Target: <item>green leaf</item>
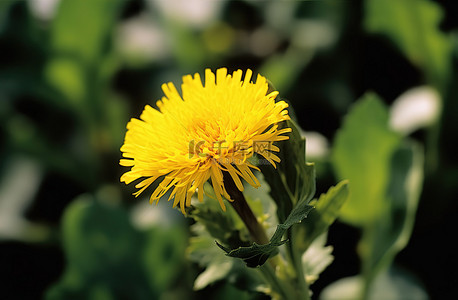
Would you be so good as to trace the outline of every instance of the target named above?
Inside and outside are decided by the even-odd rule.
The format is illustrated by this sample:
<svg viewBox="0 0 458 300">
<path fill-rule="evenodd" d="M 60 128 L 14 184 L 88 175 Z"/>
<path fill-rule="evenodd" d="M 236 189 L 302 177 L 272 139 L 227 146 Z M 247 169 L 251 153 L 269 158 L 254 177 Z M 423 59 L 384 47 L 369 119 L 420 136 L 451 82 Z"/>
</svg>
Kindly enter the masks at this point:
<svg viewBox="0 0 458 300">
<path fill-rule="evenodd" d="M 254 243 L 249 247 L 241 247 L 232 250 L 223 246 L 216 241 L 216 243 L 221 249 L 225 251 L 228 256 L 242 259 L 246 264 L 247 266 L 252 268 L 263 265 L 267 260 L 269 258 L 278 254 L 278 247 L 285 243 L 288 240 L 283 240 L 275 243 L 271 242 L 267 244 L 261 245 Z"/>
<path fill-rule="evenodd" d="M 363 100 L 359 101 L 346 119 L 343 127 L 337 134 L 333 156 L 334 166 L 338 175 L 350 179 L 351 191 L 349 201 L 343 206 L 341 215 L 344 221 L 364 228 L 363 236 L 359 246 L 363 269 L 365 291 L 367 291 L 378 272 L 391 263 L 395 255 L 406 245 L 412 230 L 421 187 L 423 170 L 423 159 L 420 150 L 415 146 L 410 144 L 402 145 L 400 137 L 388 128 L 386 109 L 379 100 L 372 95 L 366 95 Z"/>
<path fill-rule="evenodd" d="M 88 198 L 81 198 L 68 207 L 65 213 L 62 226 L 64 235 L 63 244 L 70 266 L 84 273 L 93 274 L 103 271 L 127 260 L 133 259 L 135 252 L 130 245 L 135 245 L 140 243 L 140 237 L 138 233 L 134 231 L 123 211 L 116 207 L 103 205 Z"/>
<path fill-rule="evenodd" d="M 410 0 L 398 1 L 370 0 L 366 2 L 365 26 L 368 31 L 385 34 L 403 51 L 410 61 L 425 70 L 429 81 L 437 86 L 441 87 L 447 80 L 450 70 L 451 63 L 452 45 L 451 41 L 439 28 L 443 13 L 439 4 L 426 0 Z"/>
<path fill-rule="evenodd" d="M 235 299 L 240 300 L 250 300 L 259 298 L 257 297 L 256 297 L 245 289 L 239 289 L 230 284 L 226 284 L 217 289 L 216 295 L 213 295 L 212 299 L 227 300 L 231 300 Z"/>
<path fill-rule="evenodd" d="M 53 56 L 45 68 L 45 77 L 50 84 L 63 94 L 76 107 L 86 100 L 90 106 L 95 104 L 96 98 L 95 91 L 100 89 L 102 82 L 98 82 L 106 67 L 103 63 L 107 61 L 111 49 L 110 43 L 114 26 L 124 1 L 118 0 L 82 0 L 78 1 L 60 1 L 55 18 L 52 23 L 50 42 L 50 46 Z"/>
<path fill-rule="evenodd" d="M 387 190 L 388 204 L 389 208 L 383 218 L 378 219 L 373 225 L 372 229 L 364 235 L 361 244 L 361 255 L 363 258 L 365 271 L 369 281 L 374 277 L 379 270 L 384 268 L 392 262 L 396 254 L 406 246 L 411 235 L 414 224 L 416 212 L 423 180 L 423 156 L 421 148 L 413 142 L 409 142 L 402 145 L 394 154 L 391 163 L 391 179 Z"/>
<path fill-rule="evenodd" d="M 46 295 L 46 299 L 89 299 L 98 295 L 104 294 L 111 299 L 115 298 L 132 297 L 140 299 L 144 299 L 157 297 L 156 292 L 150 288 L 141 263 L 138 259 L 139 255 L 138 249 L 142 249 L 142 237 L 130 224 L 126 213 L 118 207 L 100 203 L 92 197 L 88 195 L 77 198 L 64 212 L 62 228 L 63 244 L 67 262 L 66 270 L 60 280 L 50 288 Z"/>
<path fill-rule="evenodd" d="M 322 194 L 316 202 L 311 202 L 311 205 L 314 205 L 315 209 L 311 211 L 307 218 L 307 222 L 303 222 L 299 230 L 298 236 L 305 237 L 303 241 L 298 241 L 297 246 L 304 252 L 312 243 L 316 238 L 324 233 L 328 230 L 329 226 L 333 224 L 336 219 L 339 215 L 342 206 L 348 198 L 349 194 L 348 180 L 344 180 L 335 186 L 330 188 L 326 194 Z"/>
<path fill-rule="evenodd" d="M 142 267 L 145 271 L 149 285 L 156 290 L 163 290 L 169 287 L 182 271 L 185 262 L 184 255 L 188 238 L 187 234 L 181 226 L 177 225 L 164 228 L 154 228 L 144 232 L 144 241 L 141 248 L 139 249 Z"/>
<path fill-rule="evenodd" d="M 389 129 L 387 108 L 375 94 L 368 93 L 357 102 L 345 119 L 343 126 L 336 134 L 332 156 L 333 165 L 339 178 L 349 180 L 351 187 L 351 193 L 348 200 L 341 209 L 341 219 L 346 222 L 358 226 L 364 226 L 380 217 L 386 209 L 386 202 L 385 193 L 389 184 L 390 172 L 390 162 L 393 154 L 400 142 L 400 136 L 396 133 Z"/>
<path fill-rule="evenodd" d="M 236 249 L 228 249 L 217 242 L 217 245 L 226 252 L 228 256 L 232 257 L 241 258 L 246 263 L 248 267 L 255 267 L 263 265 L 268 259 L 278 253 L 278 247 L 287 242 L 287 240 L 282 240 L 283 236 L 292 225 L 299 223 L 308 215 L 313 208 L 313 206 L 308 205 L 308 198 L 303 198 L 293 209 L 284 223 L 277 225 L 277 228 L 269 243 L 264 245 L 260 245 L 254 242 L 250 247 L 240 247 Z"/>
<path fill-rule="evenodd" d="M 388 195 L 391 199 L 391 206 L 390 211 L 392 228 L 395 229 L 392 233 L 393 246 L 399 251 L 404 248 L 407 244 L 413 229 L 417 207 L 420 197 L 423 181 L 423 170 L 424 160 L 422 147 L 411 140 L 402 145 L 397 151 L 393 157 L 392 162 L 391 180 L 389 186 Z"/>
<path fill-rule="evenodd" d="M 47 80 L 63 94 L 66 98 L 70 100 L 72 105 L 77 106 L 79 102 L 87 96 L 85 76 L 85 71 L 81 64 L 76 60 L 65 57 L 56 57 L 49 61 L 46 67 L 45 74 Z"/>
<path fill-rule="evenodd" d="M 294 83 L 299 75 L 306 65 L 310 62 L 313 57 L 312 52 L 301 51 L 297 53 L 292 52 L 288 52 L 282 55 L 279 54 L 273 55 L 267 60 L 263 64 L 260 69 L 260 73 L 263 74 L 273 82 L 275 82 L 275 86 L 281 91 L 286 92 L 292 88 Z"/>
<path fill-rule="evenodd" d="M 63 247 L 67 261 L 67 265 L 64 273 L 58 282 L 49 289 L 46 295 L 46 299 L 91 299 L 102 295 L 110 299 L 155 299 L 173 283 L 182 270 L 186 243 L 186 234 L 182 227 L 174 227 L 160 228 L 153 227 L 146 231 L 139 231 L 133 227 L 125 210 L 120 207 L 110 203 L 116 196 L 112 190 L 102 188 L 95 197 L 89 195 L 81 196 L 71 203 L 64 213 L 62 227 Z"/>
<path fill-rule="evenodd" d="M 270 194 L 275 201 L 277 206 L 277 214 L 280 222 L 284 222 L 291 211 L 293 206 L 302 201 L 307 202 L 311 200 L 315 192 L 315 171 L 314 164 L 306 163 L 305 154 L 305 139 L 300 135 L 300 130 L 293 121 L 282 122 L 279 129 L 288 127 L 293 130 L 289 135 L 289 140 L 281 142 L 277 145 L 280 149 L 279 156 L 281 160 L 276 169 L 269 165 L 261 165 L 260 168 L 265 178 L 271 189 Z"/>
<path fill-rule="evenodd" d="M 53 21 L 51 30 L 52 36 L 51 43 L 54 51 L 67 56 L 74 57 L 82 63 L 95 63 L 101 56 L 113 29 L 113 25 L 117 18 L 121 7 L 124 3 L 119 0 L 84 0 L 80 1 L 60 1 L 56 16 Z"/>
</svg>

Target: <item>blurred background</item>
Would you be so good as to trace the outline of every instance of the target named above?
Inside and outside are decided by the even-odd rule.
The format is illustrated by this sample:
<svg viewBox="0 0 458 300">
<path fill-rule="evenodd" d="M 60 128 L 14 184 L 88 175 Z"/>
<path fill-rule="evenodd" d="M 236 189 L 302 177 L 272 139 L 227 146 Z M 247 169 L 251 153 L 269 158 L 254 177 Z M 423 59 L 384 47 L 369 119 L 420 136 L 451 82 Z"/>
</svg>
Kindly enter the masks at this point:
<svg viewBox="0 0 458 300">
<path fill-rule="evenodd" d="M 389 108 L 391 128 L 423 144 L 425 151 L 425 178 L 410 244 L 395 258 L 395 264 L 412 274 L 432 299 L 450 299 L 458 293 L 458 247 L 455 242 L 458 214 L 458 158 L 455 141 L 458 136 L 458 51 L 458 11 L 451 1 L 412 0 L 408 1 L 323 1 L 99 0 L 83 1 L 61 0 L 1 0 L 0 8 L 0 299 L 149 299 L 252 298 L 224 281 L 193 292 L 193 282 L 201 268 L 185 259 L 190 221 L 164 201 L 157 207 L 149 205 L 145 197 L 133 198 L 134 187 L 119 183 L 120 176 L 125 170 L 118 165 L 126 124 L 131 117 L 138 117 L 146 104 L 152 105 L 162 96 L 161 83 L 172 81 L 178 86 L 182 75 L 200 73 L 206 68 L 251 69 L 266 76 L 291 104 L 307 139 L 307 160 L 317 162 L 317 196 L 338 181 L 329 160 L 335 135 L 352 104 L 367 91 L 375 92 Z M 338 221 L 330 228 L 328 244 L 334 245 L 334 261 L 313 286 L 314 298 L 318 298 L 323 288 L 341 278 L 358 274 L 361 269 L 356 248 L 360 230 Z"/>
</svg>

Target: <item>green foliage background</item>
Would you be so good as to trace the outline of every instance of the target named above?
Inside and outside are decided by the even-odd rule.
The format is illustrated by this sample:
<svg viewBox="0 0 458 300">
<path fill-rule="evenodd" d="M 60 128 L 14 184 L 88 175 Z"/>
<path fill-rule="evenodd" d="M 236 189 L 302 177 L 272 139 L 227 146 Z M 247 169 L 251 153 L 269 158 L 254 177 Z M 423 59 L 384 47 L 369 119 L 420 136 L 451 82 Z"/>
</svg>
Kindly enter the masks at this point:
<svg viewBox="0 0 458 300">
<path fill-rule="evenodd" d="M 456 230 L 458 163 L 456 148 L 458 106 L 457 67 L 457 10 L 446 1 L 415 0 L 307 1 L 210 1 L 112 0 L 0 1 L 0 273 L 1 299 L 198 299 L 202 298 L 243 299 L 263 298 L 262 294 L 254 292 L 254 275 L 240 261 L 229 262 L 210 237 L 195 236 L 202 230 L 163 201 L 156 207 L 147 205 L 146 197 L 132 198 L 133 187 L 122 186 L 118 179 L 124 171 L 118 164 L 126 125 L 130 117 L 138 117 L 146 103 L 152 105 L 162 96 L 160 84 L 171 81 L 178 85 L 182 75 L 223 67 L 233 70 L 249 68 L 266 76 L 290 104 L 298 124 L 305 132 L 296 132 L 298 142 L 304 133 L 307 140 L 307 160 L 316 162 L 316 207 L 295 233 L 310 237 L 300 247 L 306 248 L 334 221 L 342 204 L 339 200 L 342 185 L 329 189 L 342 179 L 349 179 L 350 197 L 340 210 L 339 219 L 329 230 L 326 245 L 332 245 L 334 260 L 313 285 L 313 298 L 333 298 L 333 290 L 324 288 L 335 282 L 346 288 L 363 280 L 374 283 L 375 289 L 363 293 L 376 295 L 388 285 L 391 291 L 427 293 L 432 299 L 450 299 L 458 293 L 456 247 L 453 242 Z M 409 132 L 395 130 L 390 124 L 395 103 L 405 92 L 424 85 L 436 92 L 438 113 Z M 297 190 L 291 182 L 276 185 L 269 177 L 274 170 L 264 167 L 265 180 L 270 186 L 270 194 L 277 202 L 279 222 L 283 223 L 288 217 L 280 212 L 288 207 L 286 190 Z M 302 151 L 303 143 L 290 143 L 281 153 L 283 162 L 292 161 L 310 172 L 302 156 L 285 155 Z M 277 170 L 287 178 L 301 178 L 284 163 Z M 318 132 L 328 145 L 317 150 L 311 132 Z M 252 199 L 268 198 L 268 189 L 252 193 Z M 309 264 L 310 274 L 321 273 L 320 267 Z M 215 227 L 212 234 L 231 240 Z M 254 211 L 264 206 L 253 200 Z M 243 231 L 241 222 L 230 225 Z M 310 189 L 296 194 L 310 196 Z M 324 249 L 319 255 L 330 258 Z M 405 284 L 401 289 L 394 281 Z"/>
</svg>

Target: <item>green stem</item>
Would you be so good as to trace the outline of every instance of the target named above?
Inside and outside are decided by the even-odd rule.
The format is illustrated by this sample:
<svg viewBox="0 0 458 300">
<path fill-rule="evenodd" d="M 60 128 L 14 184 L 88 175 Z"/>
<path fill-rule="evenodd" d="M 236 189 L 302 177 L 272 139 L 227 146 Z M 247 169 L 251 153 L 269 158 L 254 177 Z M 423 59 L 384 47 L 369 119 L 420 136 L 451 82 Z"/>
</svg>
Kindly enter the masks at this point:
<svg viewBox="0 0 458 300">
<path fill-rule="evenodd" d="M 229 173 L 223 171 L 223 177 L 225 188 L 232 200 L 231 204 L 246 226 L 254 242 L 261 245 L 266 244 L 270 242 L 262 225 L 258 222 L 256 217 L 247 202 L 242 192 L 237 188 L 235 183 Z M 294 288 L 286 280 L 282 280 L 276 275 L 277 263 L 278 261 L 272 258 L 266 263 L 258 268 L 262 273 L 266 281 L 275 292 L 281 296 L 281 299 L 292 300 L 297 299 Z"/>
<path fill-rule="evenodd" d="M 290 255 L 292 264 L 296 272 L 298 290 L 292 287 L 290 282 L 281 279 L 276 276 L 277 261 L 270 259 L 268 264 L 264 264 L 260 269 L 266 280 L 271 286 L 273 290 L 282 296 L 282 299 L 298 299 L 309 300 L 310 298 L 309 288 L 304 275 L 300 253 L 294 249 L 295 238 L 298 234 L 293 234 L 290 238 Z M 247 202 L 242 192 L 238 189 L 229 173 L 223 171 L 223 179 L 226 190 L 232 200 L 231 204 L 246 226 L 254 242 L 261 244 L 265 244 L 269 243 L 269 240 L 262 225 L 258 222 Z"/>
<path fill-rule="evenodd" d="M 376 273 L 376 272 L 373 260 L 374 251 L 374 239 L 376 235 L 375 232 L 375 222 L 370 223 L 363 230 L 363 235 L 360 241 L 360 255 L 362 263 L 362 270 L 361 272 L 364 280 L 363 285 L 361 292 L 361 299 L 364 300 L 368 299 L 371 286 Z"/>
<path fill-rule="evenodd" d="M 297 250 L 295 246 L 297 235 L 297 227 L 293 226 L 291 229 L 292 233 L 290 239 L 290 253 L 293 265 L 295 269 L 297 278 L 297 282 L 299 287 L 299 291 L 300 299 L 309 300 L 310 298 L 310 293 L 303 269 L 302 260 L 301 254 Z"/>
</svg>

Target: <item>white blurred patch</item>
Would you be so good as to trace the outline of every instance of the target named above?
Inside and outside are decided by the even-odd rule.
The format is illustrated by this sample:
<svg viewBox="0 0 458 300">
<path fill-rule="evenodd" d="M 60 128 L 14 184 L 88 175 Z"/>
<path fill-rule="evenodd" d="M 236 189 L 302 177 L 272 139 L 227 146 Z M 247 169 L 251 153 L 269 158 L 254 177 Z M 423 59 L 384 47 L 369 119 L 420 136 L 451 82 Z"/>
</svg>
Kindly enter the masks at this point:
<svg viewBox="0 0 458 300">
<path fill-rule="evenodd" d="M 60 0 L 29 0 L 28 2 L 29 8 L 33 16 L 40 20 L 44 21 L 48 21 L 52 20 L 56 12 L 57 7 Z"/>
<path fill-rule="evenodd" d="M 317 280 L 322 272 L 331 264 L 334 259 L 332 255 L 333 247 L 331 246 L 325 246 L 327 239 L 327 233 L 324 233 L 315 239 L 310 246 L 302 256 L 301 260 L 304 271 L 305 278 L 308 283 L 311 284 Z"/>
<path fill-rule="evenodd" d="M 325 288 L 320 295 L 320 300 L 351 300 L 360 298 L 362 294 L 363 283 L 363 278 L 360 276 L 353 276 L 351 277 L 347 277 L 340 279 L 337 281 L 332 283 Z"/>
<path fill-rule="evenodd" d="M 212 0 L 149 0 L 148 3 L 152 5 L 153 9 L 157 9 L 168 19 L 179 21 L 192 26 L 198 27 L 202 27 L 219 18 L 219 14 L 225 1 L 223 0 L 216 1 Z"/>
<path fill-rule="evenodd" d="M 145 198 L 141 201 L 134 207 L 132 209 L 130 214 L 133 225 L 138 229 L 148 229 L 154 226 L 159 226 L 166 227 L 176 223 L 184 220 L 181 213 L 176 209 L 172 208 L 172 203 L 167 201 L 167 197 L 162 197 L 156 206 L 155 202 L 151 205 L 148 198 Z"/>
<path fill-rule="evenodd" d="M 419 280 L 414 275 L 407 271 L 400 269 L 395 266 L 391 266 L 390 269 L 379 272 L 373 280 L 371 287 L 368 292 L 367 299 L 376 300 L 404 300 L 408 299 L 423 300 L 429 299 L 429 297 Z M 320 294 L 320 300 L 350 300 L 362 298 L 361 297 L 364 286 L 364 278 L 359 274 L 358 276 L 346 277 L 338 280 L 328 285 Z"/>
<path fill-rule="evenodd" d="M 296 46 L 302 49 L 307 49 L 316 50 L 329 47 L 334 44 L 337 38 L 337 33 L 333 26 L 326 21 L 318 20 L 301 20 L 295 25 L 292 37 L 292 43 Z"/>
<path fill-rule="evenodd" d="M 303 130 L 300 134 L 306 138 L 306 155 L 307 159 L 325 158 L 329 153 L 329 145 L 328 141 L 325 136 L 317 132 L 305 132 Z"/>
<path fill-rule="evenodd" d="M 407 91 L 397 98 L 391 107 L 390 116 L 390 127 L 396 131 L 407 135 L 420 128 L 428 126 L 434 123 L 438 118 L 440 113 L 441 105 L 440 97 L 437 91 L 431 87 L 425 86 L 414 88 Z"/>
<path fill-rule="evenodd" d="M 167 39 L 164 33 L 157 24 L 154 23 L 149 16 L 142 15 L 138 17 L 129 19 L 121 24 L 118 29 L 116 43 L 120 52 L 128 57 L 144 60 L 161 59 L 165 58 L 169 53 L 168 48 Z"/>
<path fill-rule="evenodd" d="M 289 29 L 295 21 L 295 15 L 297 7 L 300 3 L 299 1 L 266 1 L 261 4 L 264 6 L 263 12 L 264 10 L 265 18 L 266 22 L 275 28 L 280 30 Z M 285 30 L 284 34 L 289 36 L 289 32 Z"/>
<path fill-rule="evenodd" d="M 280 39 L 278 35 L 272 30 L 263 26 L 262 28 L 255 30 L 251 36 L 249 40 L 250 48 L 251 52 L 256 55 L 261 57 L 271 55 L 276 49 L 280 43 Z"/>
<path fill-rule="evenodd" d="M 2 176 L 2 181 L 0 184 L 0 239 L 13 239 L 34 241 L 42 239 L 47 233 L 45 228 L 39 225 L 33 224 L 24 218 L 24 212 L 31 204 L 40 185 L 42 177 L 42 171 L 40 167 L 36 162 L 22 158 L 16 158 L 11 160 Z"/>
</svg>

